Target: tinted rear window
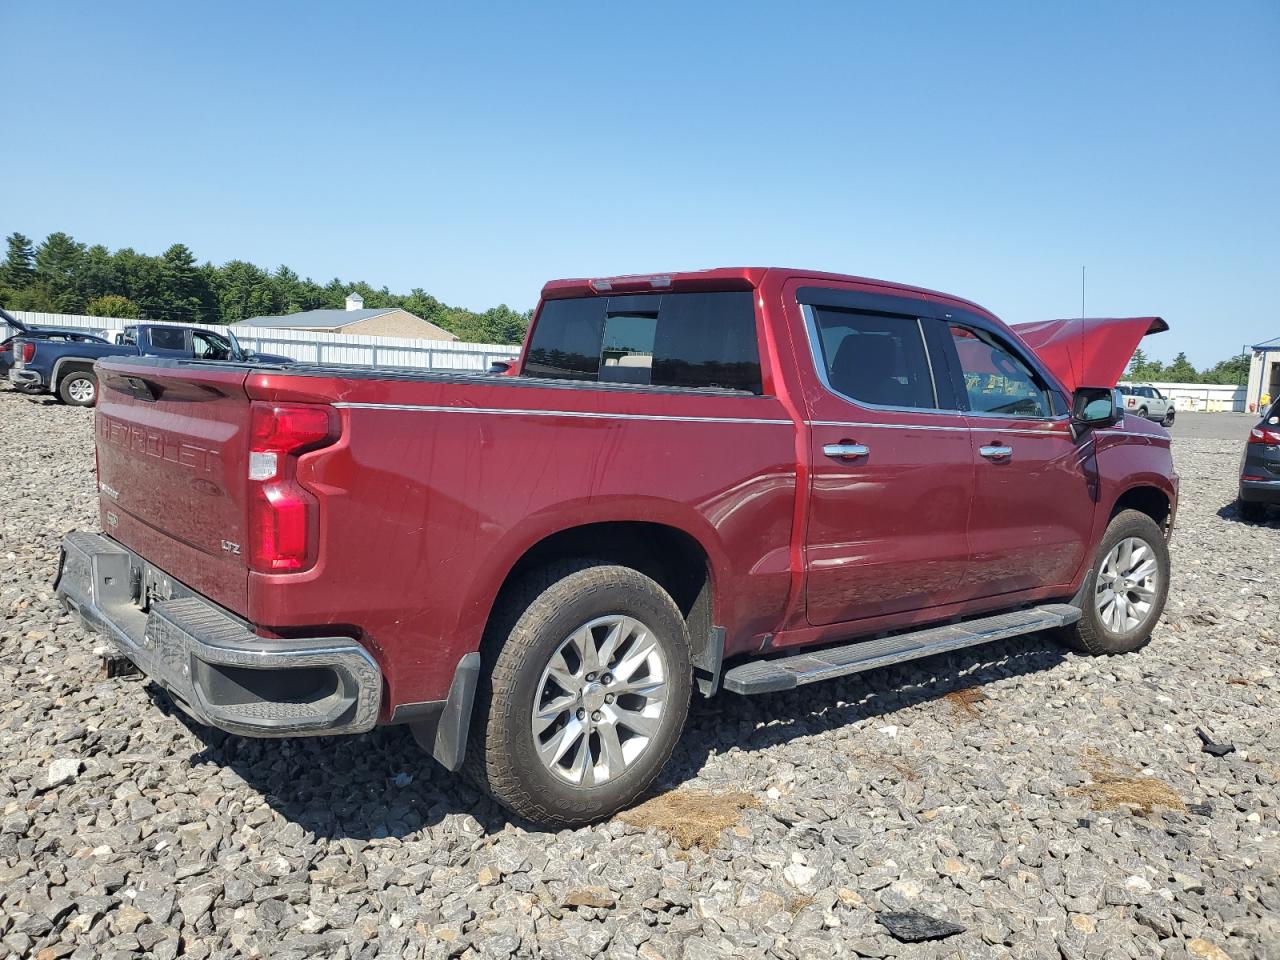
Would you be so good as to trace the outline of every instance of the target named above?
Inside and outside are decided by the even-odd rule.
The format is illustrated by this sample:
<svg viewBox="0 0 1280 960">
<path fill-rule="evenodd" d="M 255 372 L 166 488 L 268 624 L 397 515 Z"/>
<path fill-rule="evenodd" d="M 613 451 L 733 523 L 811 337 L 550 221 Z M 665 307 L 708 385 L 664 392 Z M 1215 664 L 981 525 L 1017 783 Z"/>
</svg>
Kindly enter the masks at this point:
<svg viewBox="0 0 1280 960">
<path fill-rule="evenodd" d="M 759 394 L 762 388 L 752 292 L 731 292 L 639 295 L 546 301 L 534 329 L 524 373 L 530 376 L 589 381 L 675 387 L 731 389 Z"/>
</svg>

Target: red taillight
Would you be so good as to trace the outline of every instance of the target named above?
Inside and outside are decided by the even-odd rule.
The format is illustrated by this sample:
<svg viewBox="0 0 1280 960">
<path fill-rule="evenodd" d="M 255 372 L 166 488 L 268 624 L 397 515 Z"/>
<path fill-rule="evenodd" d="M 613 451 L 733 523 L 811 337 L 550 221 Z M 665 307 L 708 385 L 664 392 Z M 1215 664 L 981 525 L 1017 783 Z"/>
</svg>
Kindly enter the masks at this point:
<svg viewBox="0 0 1280 960">
<path fill-rule="evenodd" d="M 1249 444 L 1280 445 L 1280 430 L 1263 427 L 1256 427 L 1251 430 L 1249 440 Z"/>
<path fill-rule="evenodd" d="M 34 358 L 36 351 L 36 344 L 33 342 L 22 342 L 22 359 L 24 364 L 30 363 Z"/>
<path fill-rule="evenodd" d="M 316 498 L 297 481 L 295 472 L 297 456 L 337 440 L 338 428 L 333 408 L 316 405 L 281 405 L 254 403 L 251 415 L 249 472 L 250 499 L 249 535 L 249 563 L 252 569 L 269 574 L 301 570 L 314 561 L 316 535 L 318 524 Z"/>
</svg>

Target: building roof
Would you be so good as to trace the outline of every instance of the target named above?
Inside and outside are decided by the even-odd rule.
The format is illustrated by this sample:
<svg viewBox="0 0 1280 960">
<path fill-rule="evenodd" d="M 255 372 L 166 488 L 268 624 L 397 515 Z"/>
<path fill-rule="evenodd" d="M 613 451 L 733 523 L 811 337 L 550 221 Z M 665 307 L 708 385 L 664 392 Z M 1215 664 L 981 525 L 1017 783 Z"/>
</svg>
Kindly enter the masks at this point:
<svg viewBox="0 0 1280 960">
<path fill-rule="evenodd" d="M 1252 346 L 1252 349 L 1265 351 L 1280 350 L 1280 337 L 1278 337 Z"/>
<path fill-rule="evenodd" d="M 282 316 L 259 316 L 237 322 L 234 326 L 270 327 L 312 329 L 339 329 L 348 325 L 392 312 L 401 308 L 390 307 L 353 310 L 339 309 L 327 309 L 304 311 Z"/>
</svg>

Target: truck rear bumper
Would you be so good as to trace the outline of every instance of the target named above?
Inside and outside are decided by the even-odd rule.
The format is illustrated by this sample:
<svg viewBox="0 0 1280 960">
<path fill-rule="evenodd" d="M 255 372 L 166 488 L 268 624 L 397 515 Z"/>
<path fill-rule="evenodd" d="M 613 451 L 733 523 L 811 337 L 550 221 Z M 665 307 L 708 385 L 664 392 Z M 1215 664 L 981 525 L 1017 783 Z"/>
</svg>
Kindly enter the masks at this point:
<svg viewBox="0 0 1280 960">
<path fill-rule="evenodd" d="M 265 639 L 256 635 L 248 626 L 146 563 L 140 557 L 103 535 L 75 531 L 64 537 L 55 589 L 61 602 L 92 629 L 104 633 L 125 656 L 174 696 L 181 707 L 198 721 L 237 734 L 265 737 L 358 733 L 375 726 L 382 698 L 381 670 L 366 649 L 350 638 Z M 167 599 L 155 599 L 152 588 L 159 582 Z M 145 611 L 140 598 L 146 593 L 153 593 Z"/>
<path fill-rule="evenodd" d="M 10 383 L 19 388 L 28 390 L 43 387 L 42 377 L 38 371 L 24 368 L 11 367 L 8 373 Z"/>
</svg>

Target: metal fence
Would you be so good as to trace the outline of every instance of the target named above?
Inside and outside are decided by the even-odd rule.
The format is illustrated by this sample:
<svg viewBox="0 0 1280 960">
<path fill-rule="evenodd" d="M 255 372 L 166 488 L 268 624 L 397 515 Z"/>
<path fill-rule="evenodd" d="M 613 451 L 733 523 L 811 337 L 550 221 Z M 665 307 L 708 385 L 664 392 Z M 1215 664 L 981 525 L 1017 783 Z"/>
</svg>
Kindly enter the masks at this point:
<svg viewBox="0 0 1280 960">
<path fill-rule="evenodd" d="M 364 336 L 245 326 L 226 327 L 197 324 L 188 324 L 224 334 L 229 329 L 245 349 L 294 358 L 301 362 L 446 370 L 486 370 L 492 361 L 514 359 L 520 351 L 517 345 L 481 344 L 413 338 Z M 113 335 L 140 321 L 115 318 L 20 311 L 9 311 L 19 320 L 30 325 L 65 327 L 100 333 L 111 339 Z M 0 340 L 16 332 L 0 322 Z"/>
</svg>

